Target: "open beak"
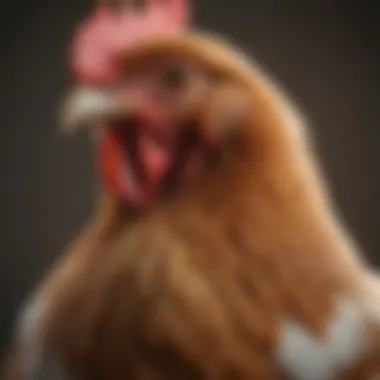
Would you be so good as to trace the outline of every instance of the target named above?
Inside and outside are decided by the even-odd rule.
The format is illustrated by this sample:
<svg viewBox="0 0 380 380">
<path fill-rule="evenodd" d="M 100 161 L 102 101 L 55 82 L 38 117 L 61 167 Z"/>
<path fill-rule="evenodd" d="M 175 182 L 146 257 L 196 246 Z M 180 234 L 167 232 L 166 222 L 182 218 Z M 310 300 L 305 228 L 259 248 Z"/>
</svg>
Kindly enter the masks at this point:
<svg viewBox="0 0 380 380">
<path fill-rule="evenodd" d="M 68 131 L 73 131 L 85 125 L 105 127 L 98 144 L 101 174 L 105 185 L 113 193 L 126 199 L 132 203 L 148 203 L 153 199 L 164 177 L 171 166 L 174 147 L 174 132 L 162 120 L 161 113 L 146 100 L 144 89 L 132 83 L 128 88 L 120 89 L 105 89 L 82 87 L 74 88 L 66 99 L 62 110 L 61 121 L 63 128 Z"/>
<path fill-rule="evenodd" d="M 93 125 L 111 117 L 128 116 L 130 108 L 125 100 L 122 102 L 115 92 L 105 89 L 101 89 L 86 87 L 75 87 L 69 94 L 64 102 L 61 112 L 60 123 L 64 130 L 69 132 L 74 131 L 85 125 Z"/>
<path fill-rule="evenodd" d="M 105 186 L 109 192 L 128 201 L 132 204 L 148 204 L 155 200 L 167 188 L 187 182 L 187 178 L 193 178 L 203 167 L 206 152 L 203 142 L 197 133 L 193 134 L 187 127 L 177 123 L 176 116 L 172 117 L 171 110 L 161 104 L 150 97 L 149 86 L 145 87 L 138 82 L 132 82 L 123 88 L 113 89 L 106 89 L 83 87 L 74 88 L 66 99 L 61 116 L 62 126 L 68 131 L 73 131 L 84 125 L 105 127 L 100 135 L 97 146 L 99 157 L 101 177 Z"/>
</svg>

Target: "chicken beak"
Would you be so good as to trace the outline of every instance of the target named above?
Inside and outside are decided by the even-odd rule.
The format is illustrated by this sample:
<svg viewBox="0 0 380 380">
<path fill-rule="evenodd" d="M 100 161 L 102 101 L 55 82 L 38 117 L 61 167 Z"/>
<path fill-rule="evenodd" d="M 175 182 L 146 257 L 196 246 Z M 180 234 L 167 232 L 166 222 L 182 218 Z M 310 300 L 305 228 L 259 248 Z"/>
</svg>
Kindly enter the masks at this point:
<svg viewBox="0 0 380 380">
<path fill-rule="evenodd" d="M 78 87 L 73 89 L 65 99 L 61 112 L 60 123 L 63 129 L 68 132 L 72 132 L 85 125 L 91 125 L 108 118 L 117 116 L 128 115 L 129 111 L 128 102 L 121 102 L 114 92 L 108 90 L 83 87 Z"/>
</svg>

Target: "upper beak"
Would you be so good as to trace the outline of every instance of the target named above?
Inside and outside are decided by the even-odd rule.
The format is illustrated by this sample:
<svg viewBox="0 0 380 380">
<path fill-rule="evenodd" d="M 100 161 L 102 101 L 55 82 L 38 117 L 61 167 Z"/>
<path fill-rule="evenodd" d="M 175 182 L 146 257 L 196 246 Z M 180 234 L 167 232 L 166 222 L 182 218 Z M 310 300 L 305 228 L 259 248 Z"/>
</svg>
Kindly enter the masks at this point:
<svg viewBox="0 0 380 380">
<path fill-rule="evenodd" d="M 85 124 L 97 122 L 109 117 L 127 115 L 130 110 L 128 106 L 128 102 L 122 101 L 116 94 L 116 93 L 109 90 L 84 87 L 78 87 L 73 89 L 66 99 L 62 108 L 60 121 L 63 128 L 68 131 L 72 131 Z"/>
</svg>

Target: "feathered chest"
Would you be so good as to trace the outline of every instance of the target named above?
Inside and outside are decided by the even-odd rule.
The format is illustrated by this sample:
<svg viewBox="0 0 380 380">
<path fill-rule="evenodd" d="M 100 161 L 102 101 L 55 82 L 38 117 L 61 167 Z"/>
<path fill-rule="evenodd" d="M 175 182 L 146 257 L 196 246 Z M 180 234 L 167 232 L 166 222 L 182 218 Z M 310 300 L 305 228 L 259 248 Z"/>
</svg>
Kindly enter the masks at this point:
<svg viewBox="0 0 380 380">
<path fill-rule="evenodd" d="M 84 379 L 128 378 L 135 379 L 283 379 L 282 371 L 290 373 L 298 380 L 311 379 L 321 380 L 332 379 L 350 363 L 355 362 L 364 348 L 359 339 L 367 334 L 365 316 L 354 302 L 335 302 L 332 296 L 337 285 L 330 279 L 321 275 L 319 280 L 288 266 L 278 266 L 255 245 L 255 239 L 243 239 L 244 230 L 232 226 L 226 229 L 216 220 L 212 221 L 200 215 L 193 214 L 174 223 L 172 218 L 157 218 L 138 224 L 117 239 L 99 247 L 89 262 L 61 288 L 60 295 L 52 302 L 47 331 L 48 344 L 65 365 Z M 316 372 L 313 377 L 307 368 Z M 251 238 L 256 235 L 252 229 Z"/>
</svg>

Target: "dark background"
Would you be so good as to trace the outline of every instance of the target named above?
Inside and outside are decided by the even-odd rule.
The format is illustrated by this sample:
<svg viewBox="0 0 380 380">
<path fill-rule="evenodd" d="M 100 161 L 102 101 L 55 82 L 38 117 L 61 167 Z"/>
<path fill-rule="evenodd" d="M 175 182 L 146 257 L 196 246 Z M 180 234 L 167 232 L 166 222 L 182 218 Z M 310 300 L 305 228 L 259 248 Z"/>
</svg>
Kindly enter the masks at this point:
<svg viewBox="0 0 380 380">
<path fill-rule="evenodd" d="M 96 195 L 91 146 L 85 133 L 71 140 L 58 133 L 56 119 L 58 105 L 64 91 L 70 84 L 66 58 L 67 46 L 75 26 L 91 9 L 91 0 L 27 0 L 9 2 L 1 8 L 1 53 L 0 80 L 1 96 L 0 163 L 2 183 L 0 187 L 0 229 L 1 249 L 0 272 L 0 348 L 9 335 L 12 320 L 20 303 L 36 281 L 83 225 L 90 213 Z M 280 80 L 309 118 L 318 144 L 322 163 L 329 179 L 335 198 L 348 226 L 373 264 L 380 265 L 379 201 L 380 127 L 380 13 L 378 1 L 294 0 L 195 0 L 197 24 L 230 36 L 254 56 Z"/>
</svg>

